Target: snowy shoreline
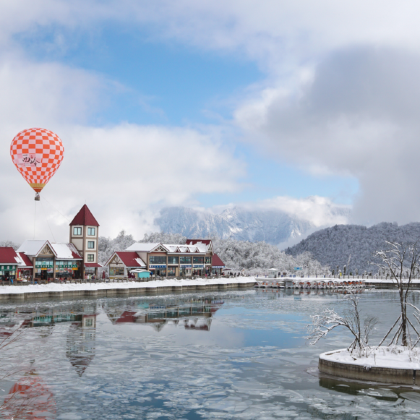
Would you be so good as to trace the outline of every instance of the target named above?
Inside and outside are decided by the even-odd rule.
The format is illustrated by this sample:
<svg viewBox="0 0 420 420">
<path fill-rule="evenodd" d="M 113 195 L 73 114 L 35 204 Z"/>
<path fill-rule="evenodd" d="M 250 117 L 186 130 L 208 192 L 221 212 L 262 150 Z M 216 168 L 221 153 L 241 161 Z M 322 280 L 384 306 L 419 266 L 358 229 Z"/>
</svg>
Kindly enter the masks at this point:
<svg viewBox="0 0 420 420">
<path fill-rule="evenodd" d="M 355 354 L 351 354 L 347 349 L 341 349 L 323 353 L 319 357 L 320 360 L 362 367 L 368 370 L 374 367 L 377 368 L 420 370 L 420 349 L 416 349 L 410 350 L 401 346 L 386 347 L 386 346 L 377 348 L 377 347 L 372 346 L 368 352 L 368 356 L 357 357 Z"/>
<path fill-rule="evenodd" d="M 239 277 L 235 278 L 204 279 L 186 280 L 179 280 L 173 279 L 161 280 L 157 280 L 146 282 L 126 282 L 80 283 L 62 284 L 54 283 L 38 285 L 12 286 L 0 286 L 0 295 L 8 294 L 9 295 L 32 294 L 51 292 L 95 291 L 115 289 L 156 289 L 181 288 L 191 286 L 203 286 L 246 285 L 250 287 L 255 283 L 255 277 Z"/>
</svg>

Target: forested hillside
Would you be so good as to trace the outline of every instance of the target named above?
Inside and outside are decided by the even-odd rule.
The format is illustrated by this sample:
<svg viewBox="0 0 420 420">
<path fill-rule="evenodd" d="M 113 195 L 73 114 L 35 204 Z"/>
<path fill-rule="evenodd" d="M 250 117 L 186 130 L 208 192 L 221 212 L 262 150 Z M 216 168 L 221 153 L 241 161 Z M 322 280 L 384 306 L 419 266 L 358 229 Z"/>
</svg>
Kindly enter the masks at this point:
<svg viewBox="0 0 420 420">
<path fill-rule="evenodd" d="M 305 252 L 310 252 L 316 260 L 322 264 L 336 270 L 337 265 L 341 271 L 344 265 L 347 265 L 347 272 L 355 272 L 357 269 L 360 273 L 365 271 L 372 272 L 377 272 L 376 267 L 369 262 L 373 261 L 372 255 L 374 251 L 386 248 L 385 240 L 390 240 L 414 242 L 420 240 L 420 223 L 411 223 L 403 226 L 399 226 L 395 223 L 381 223 L 368 228 L 364 226 L 354 225 L 337 225 L 333 227 L 320 230 L 312 234 L 291 248 L 286 249 L 286 254 L 296 256 Z"/>
<path fill-rule="evenodd" d="M 287 255 L 277 247 L 263 242 L 258 242 L 240 241 L 232 239 L 228 239 L 212 238 L 215 251 L 225 263 L 226 267 L 237 270 L 245 269 L 250 273 L 256 274 L 259 273 L 263 274 L 269 268 L 273 267 L 282 271 L 293 272 L 295 267 L 304 267 L 302 273 L 307 274 L 329 274 L 329 269 L 324 267 L 307 252 L 295 256 Z M 120 251 L 124 250 L 136 241 L 129 235 L 122 231 L 116 238 L 112 239 L 101 237 L 99 239 L 99 259 L 101 263 L 105 263 L 115 251 Z M 145 236 L 139 242 L 149 242 L 174 243 L 181 244 L 185 243 L 187 238 L 179 234 L 172 234 L 157 232 Z"/>
</svg>

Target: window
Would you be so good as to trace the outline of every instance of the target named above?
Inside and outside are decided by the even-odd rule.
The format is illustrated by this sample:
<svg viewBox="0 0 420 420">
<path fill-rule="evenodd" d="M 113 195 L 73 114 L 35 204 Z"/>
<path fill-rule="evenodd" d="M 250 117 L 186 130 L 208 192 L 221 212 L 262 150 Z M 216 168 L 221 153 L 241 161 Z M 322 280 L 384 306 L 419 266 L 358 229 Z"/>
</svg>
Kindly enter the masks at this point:
<svg viewBox="0 0 420 420">
<path fill-rule="evenodd" d="M 179 262 L 179 257 L 177 256 L 168 256 L 168 264 L 178 264 Z"/>
<path fill-rule="evenodd" d="M 95 236 L 96 234 L 96 228 L 94 227 L 88 227 L 88 236 Z"/>
<path fill-rule="evenodd" d="M 93 241 L 88 241 L 87 246 L 88 249 L 94 249 L 95 247 L 95 242 Z"/>
<path fill-rule="evenodd" d="M 183 256 L 185 257 L 180 257 L 180 263 L 183 264 L 191 264 L 191 257 L 187 257 Z"/>
<path fill-rule="evenodd" d="M 95 254 L 87 254 L 87 261 L 90 262 L 94 262 L 95 256 Z"/>
<path fill-rule="evenodd" d="M 205 264 L 211 264 L 211 257 L 205 257 Z"/>
<path fill-rule="evenodd" d="M 87 318 L 85 321 L 85 326 L 88 327 L 92 327 L 93 325 L 93 319 L 91 318 Z"/>
<path fill-rule="evenodd" d="M 116 267 L 110 267 L 109 271 L 109 275 L 112 276 L 124 276 L 124 268 Z"/>
<path fill-rule="evenodd" d="M 193 257 L 193 263 L 196 264 L 203 264 L 204 262 L 204 257 Z"/>
<path fill-rule="evenodd" d="M 149 259 L 149 264 L 158 264 L 162 265 L 162 264 L 166 265 L 166 256 L 150 256 Z"/>
<path fill-rule="evenodd" d="M 80 227 L 74 227 L 73 230 L 73 235 L 82 235 L 82 228 Z"/>
</svg>

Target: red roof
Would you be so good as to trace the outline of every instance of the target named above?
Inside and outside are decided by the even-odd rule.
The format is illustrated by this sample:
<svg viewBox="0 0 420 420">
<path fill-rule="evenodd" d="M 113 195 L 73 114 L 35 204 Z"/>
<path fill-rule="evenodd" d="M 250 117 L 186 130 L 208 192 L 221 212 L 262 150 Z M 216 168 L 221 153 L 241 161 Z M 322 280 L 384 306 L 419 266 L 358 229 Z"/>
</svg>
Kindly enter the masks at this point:
<svg viewBox="0 0 420 420">
<path fill-rule="evenodd" d="M 116 252 L 116 253 L 126 267 L 145 267 L 146 265 L 136 252 L 130 251 L 123 251 L 119 252 Z M 139 264 L 136 260 L 137 259 L 143 262 L 143 264 Z"/>
<path fill-rule="evenodd" d="M 224 267 L 225 265 L 218 255 L 217 254 L 213 254 L 212 262 L 212 266 L 222 266 Z"/>
<path fill-rule="evenodd" d="M 13 248 L 14 247 L 0 247 L 0 263 L 5 264 L 12 264 L 17 265 L 18 263 L 15 258 L 19 257 L 18 256 L 16 252 Z"/>
<path fill-rule="evenodd" d="M 33 264 L 29 257 L 24 253 L 23 252 L 19 252 L 18 254 L 23 261 L 26 267 L 33 267 Z"/>
<path fill-rule="evenodd" d="M 194 245 L 200 242 L 204 244 L 209 245 L 211 243 L 211 239 L 187 239 L 186 242 L 187 245 Z"/>
<path fill-rule="evenodd" d="M 89 226 L 99 226 L 99 224 L 94 217 L 89 209 L 86 204 L 85 204 L 77 214 L 74 218 L 73 220 L 70 224 L 70 226 L 76 225 Z"/>
<path fill-rule="evenodd" d="M 85 268 L 86 267 L 101 268 L 102 266 L 101 264 L 95 263 L 84 263 Z"/>
</svg>

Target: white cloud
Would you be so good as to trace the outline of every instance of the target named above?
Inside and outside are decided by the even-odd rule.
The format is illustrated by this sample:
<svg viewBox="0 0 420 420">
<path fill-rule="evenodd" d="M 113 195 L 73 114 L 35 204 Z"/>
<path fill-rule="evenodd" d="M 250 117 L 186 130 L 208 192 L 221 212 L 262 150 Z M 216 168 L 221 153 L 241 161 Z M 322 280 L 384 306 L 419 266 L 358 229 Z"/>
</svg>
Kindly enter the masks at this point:
<svg viewBox="0 0 420 420">
<path fill-rule="evenodd" d="M 34 230 L 34 194 L 11 162 L 9 148 L 13 138 L 22 128 L 43 127 L 53 130 L 60 136 L 65 146 L 65 157 L 61 167 L 42 193 L 36 216 L 36 235 L 62 241 L 68 238 L 68 223 L 86 201 L 101 225 L 101 234 L 114 236 L 123 228 L 139 237 L 150 228 L 156 212 L 162 206 L 195 203 L 194 198 L 197 194 L 236 191 L 245 170 L 244 164 L 234 156 L 234 149 L 223 142 L 220 128 L 202 128 L 145 126 L 122 124 L 100 127 L 89 126 L 85 122 L 107 97 L 110 82 L 89 72 L 54 63 L 37 63 L 17 54 L 5 54 L 0 67 L 0 164 L 2 168 L 0 175 L 3 192 L 0 202 L 0 214 L 3 222 L 0 226 L 0 237 L 19 241 L 32 237 Z"/>
<path fill-rule="evenodd" d="M 176 40 L 199 48 L 238 53 L 257 62 L 267 73 L 267 80 L 253 87 L 249 96 L 236 110 L 234 120 L 249 141 L 256 142 L 273 157 L 280 157 L 316 174 L 343 174 L 355 176 L 360 182 L 361 193 L 355 210 L 360 220 L 418 220 L 416 209 L 420 203 L 416 196 L 418 140 L 420 133 L 417 118 L 420 85 L 418 81 L 420 27 L 417 21 L 420 4 L 413 0 L 404 3 L 386 0 L 361 1 L 299 0 L 293 2 L 281 0 L 226 0 L 222 4 L 208 0 L 107 1 L 19 0 L 1 5 L 0 22 L 0 43 L 4 59 L 0 65 L 1 117 L 2 154 L 7 156 L 8 142 L 22 127 L 45 125 L 58 132 L 69 147 L 60 175 L 71 192 L 59 191 L 54 179 L 45 191 L 60 193 L 58 201 L 68 217 L 70 208 L 76 210 L 79 205 L 70 198 L 75 190 L 89 202 L 97 194 L 102 196 L 93 203 L 100 208 L 98 218 L 112 221 L 115 228 L 147 229 L 154 206 L 191 203 L 196 192 L 233 191 L 244 169 L 231 150 L 226 150 L 217 133 L 207 130 L 120 125 L 112 127 L 94 128 L 86 125 L 86 116 L 103 102 L 110 82 L 91 73 L 55 63 L 36 63 L 27 59 L 20 51 L 17 35 L 37 34 L 40 29 L 47 29 L 54 33 L 57 48 L 65 48 L 76 31 L 100 31 L 101 25 L 111 21 L 131 30 L 144 24 L 159 39 Z M 19 210 L 10 210 L 10 198 L 0 200 L 0 211 L 15 215 L 21 230 L 26 222 L 24 198 L 15 200 Z M 3 183 L 24 194 L 13 178 L 19 176 L 5 169 L 2 174 Z M 104 162 L 112 155 L 116 164 L 107 167 L 91 161 L 92 150 L 99 150 Z M 306 207 L 288 202 L 286 206 L 304 214 Z M 146 159 L 139 169 L 134 161 L 140 157 Z M 76 159 L 81 164 L 66 168 L 66 164 Z M 120 210 L 120 217 L 113 220 L 114 207 Z M 4 226 L 4 233 L 13 232 L 13 226 Z M 9 164 L 0 158 L 4 169 Z"/>
<path fill-rule="evenodd" d="M 255 138 L 273 154 L 314 172 L 352 175 L 359 180 L 361 192 L 356 202 L 355 215 L 357 220 L 376 222 L 387 220 L 403 222 L 419 220 L 417 209 L 420 199 L 412 192 L 416 190 L 420 170 L 415 158 L 420 152 L 419 142 L 420 130 L 417 114 L 420 104 L 420 83 L 417 76 L 420 70 L 420 56 L 392 49 L 362 48 L 358 47 L 331 53 L 316 69 L 312 82 L 301 85 L 297 96 L 294 89 L 285 94 L 283 89 L 260 92 L 260 96 L 251 99 L 236 111 L 235 118 L 251 141 Z"/>
</svg>

